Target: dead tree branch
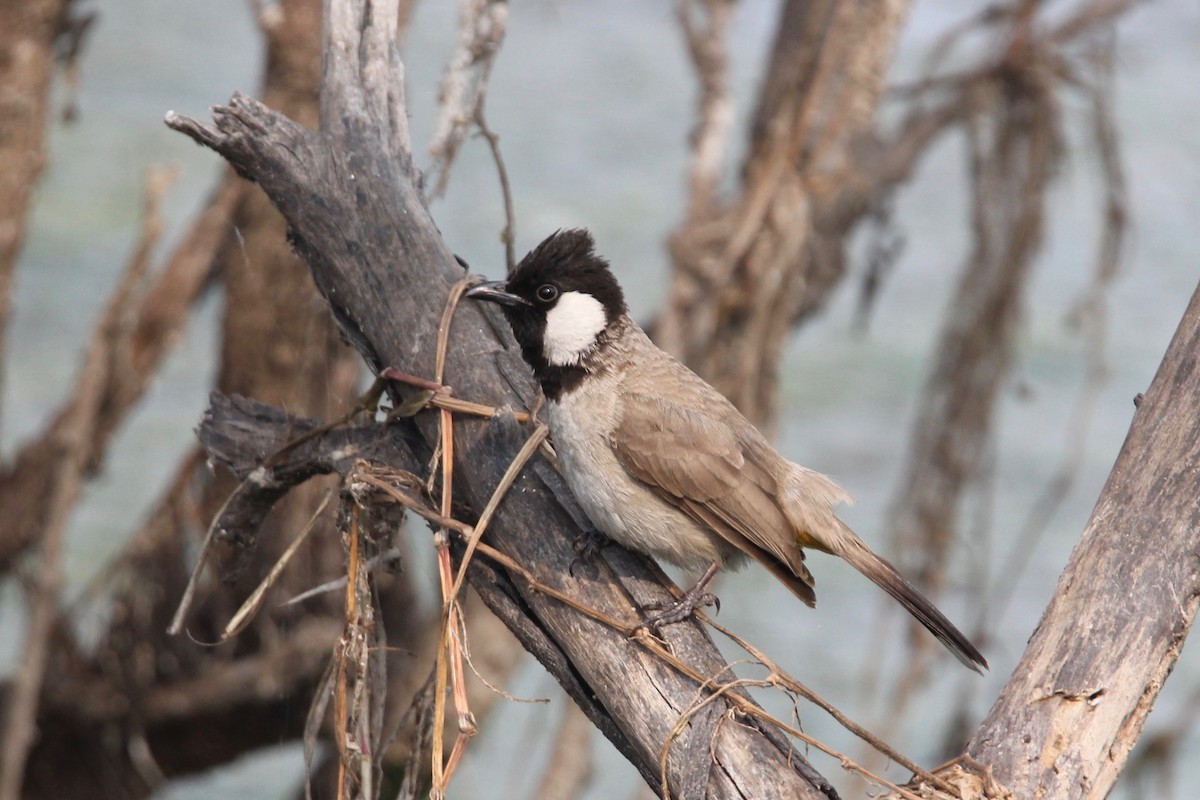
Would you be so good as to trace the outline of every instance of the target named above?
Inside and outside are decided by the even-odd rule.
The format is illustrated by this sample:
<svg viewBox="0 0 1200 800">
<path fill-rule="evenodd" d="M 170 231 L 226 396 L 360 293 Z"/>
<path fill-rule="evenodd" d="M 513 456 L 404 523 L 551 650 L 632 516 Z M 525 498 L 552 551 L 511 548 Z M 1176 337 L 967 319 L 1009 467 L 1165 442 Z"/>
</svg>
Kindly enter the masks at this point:
<svg viewBox="0 0 1200 800">
<path fill-rule="evenodd" d="M 977 482 L 992 446 L 993 418 L 1015 361 L 1027 286 L 1032 278 L 1047 216 L 1047 193 L 1058 174 L 1064 147 L 1063 95 L 1082 86 L 1092 104 L 1106 188 L 1104 237 L 1098 258 L 1096 287 L 1089 294 L 1080 318 L 1093 327 L 1102 321 L 1103 290 L 1114 277 L 1124 231 L 1119 158 L 1106 114 L 1103 71 L 1091 65 L 1076 66 L 1053 28 L 1043 33 L 1038 23 L 1039 3 L 1015 3 L 1001 15 L 1002 23 L 984 16 L 980 21 L 994 36 L 986 64 L 945 85 L 927 77 L 930 92 L 950 95 L 940 101 L 962 109 L 968 144 L 972 246 L 949 303 L 900 482 L 895 490 L 889 515 L 892 550 L 902 555 L 901 566 L 935 596 L 944 586 L 948 560 L 959 535 L 961 508 L 969 488 Z M 917 688 L 928 679 L 928 649 L 913 630 L 906 670 L 889 696 L 902 698 L 889 704 L 885 736 L 898 724 Z M 1095 326 L 1089 337 L 1089 378 L 1072 425 L 1080 444 L 1103 367 L 1097 365 L 1104 342 Z M 1020 535 L 1018 547 L 1032 547 L 1039 526 L 1070 484 L 1070 457 L 1035 509 L 1030 531 Z M 1109 17 L 1098 14 L 1089 27 L 1073 25 L 1075 36 L 1091 33 Z M 946 37 L 940 50 L 948 50 L 970 27 Z M 1005 572 L 1000 579 L 1007 588 L 1016 577 Z"/>
<path fill-rule="evenodd" d="M 691 59 L 700 85 L 700 96 L 697 103 L 697 122 L 691 134 L 691 164 L 689 170 L 689 206 L 686 216 L 688 220 L 706 218 L 712 215 L 724 170 L 734 115 L 732 98 L 729 85 L 729 58 L 727 37 L 735 6 L 733 0 L 681 0 L 677 6 L 677 12 Z"/>
<path fill-rule="evenodd" d="M 975 474 L 987 443 L 993 409 L 1010 364 L 1022 309 L 1025 283 L 1042 240 L 1045 192 L 1055 173 L 1062 137 L 1053 87 L 1042 82 L 1045 72 L 1033 66 L 1026 72 L 997 74 L 995 80 L 978 84 L 963 101 L 978 110 L 970 123 L 971 225 L 975 242 L 953 296 L 917 424 L 917 430 L 891 516 L 895 552 L 923 555 L 923 563 L 908 559 L 918 584 L 937 590 L 944 573 L 944 561 L 955 538 L 958 505 L 946 500 L 961 497 L 966 483 Z M 1024 58 L 1012 63 L 1029 64 Z"/>
<path fill-rule="evenodd" d="M 110 377 L 127 341 L 122 325 L 136 299 L 135 289 L 145 274 L 148 259 L 135 257 L 130 263 L 86 353 L 76 393 L 49 440 L 48 494 L 36 498 L 44 507 L 44 528 L 38 532 L 39 556 L 27 595 L 30 609 L 28 627 L 4 716 L 0 755 L 0 800 L 17 800 L 21 796 L 26 760 L 36 738 L 36 722 L 54 627 L 58 624 L 62 569 L 61 559 L 67 521 L 74 507 L 88 466 L 87 462 Z M 161 197 L 161 189 L 150 192 L 144 241 L 146 251 L 157 236 L 157 204 Z"/>
<path fill-rule="evenodd" d="M 463 0 L 460 8 L 459 37 L 441 83 L 439 118 L 430 151 L 434 158 L 436 179 L 432 196 L 438 197 L 444 194 L 454 160 L 473 123 L 481 116 L 491 71 L 506 32 L 508 17 L 508 0 Z M 493 136 L 486 131 L 486 125 L 481 123 L 487 137 L 494 144 Z"/>
</svg>

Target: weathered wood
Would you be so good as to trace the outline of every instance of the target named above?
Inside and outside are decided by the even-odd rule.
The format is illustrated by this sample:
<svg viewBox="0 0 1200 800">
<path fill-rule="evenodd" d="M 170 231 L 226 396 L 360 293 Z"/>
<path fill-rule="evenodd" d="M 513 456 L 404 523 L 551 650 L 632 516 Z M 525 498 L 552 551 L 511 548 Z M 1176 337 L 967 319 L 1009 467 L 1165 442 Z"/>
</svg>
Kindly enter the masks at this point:
<svg viewBox="0 0 1200 800">
<path fill-rule="evenodd" d="M 427 213 L 408 149 L 401 66 L 390 38 L 394 3 L 327 2 L 321 131 L 314 134 L 242 94 L 213 111 L 213 125 L 169 114 L 167 124 L 222 154 L 242 175 L 259 183 L 287 219 L 291 238 L 348 337 L 375 368 L 387 365 L 432 378 L 438 320 L 452 286 L 465 275 Z M 623 635 L 536 592 L 480 559 L 472 576 L 473 585 L 656 790 L 661 749 L 677 719 L 696 701 L 698 687 Z M 614 547 L 572 574 L 581 515 L 557 473 L 540 459 L 519 477 L 489 529 L 489 542 L 527 567 L 542 582 L 618 619 L 635 620 L 634 606 L 668 598 L 665 579 L 652 563 Z M 688 797 L 815 797 L 834 792 L 780 738 L 750 726 L 721 721 L 728 706 L 717 701 L 702 709 L 673 744 L 667 772 L 674 795 Z M 457 313 L 449 340 L 446 379 L 459 396 L 503 406 L 528 407 L 536 390 L 502 320 L 466 303 Z M 490 421 L 462 419 L 456 423 L 455 494 L 475 509 L 481 509 L 528 433 L 509 418 Z M 706 632 L 696 624 L 679 624 L 666 633 L 674 653 L 704 675 L 730 674 Z M 429 414 L 415 421 L 428 444 L 437 434 Z"/>
<path fill-rule="evenodd" d="M 1200 602 L 1200 561 L 1197 550 L 1200 527 L 1200 362 L 1200 293 L 1198 289 L 1138 410 L 1126 440 L 1079 543 L 1071 557 L 1054 596 L 1013 675 L 968 747 L 967 754 L 991 768 L 996 778 L 1025 798 L 1102 798 L 1107 796 L 1180 652 Z"/>
</svg>

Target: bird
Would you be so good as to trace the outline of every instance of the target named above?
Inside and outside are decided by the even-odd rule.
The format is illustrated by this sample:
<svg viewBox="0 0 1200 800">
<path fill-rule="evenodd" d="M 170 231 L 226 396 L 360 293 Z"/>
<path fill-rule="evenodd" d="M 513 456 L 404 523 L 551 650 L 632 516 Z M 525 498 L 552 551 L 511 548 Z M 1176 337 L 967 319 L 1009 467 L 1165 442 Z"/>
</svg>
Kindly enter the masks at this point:
<svg viewBox="0 0 1200 800">
<path fill-rule="evenodd" d="M 621 287 L 587 229 L 557 230 L 528 253 L 505 280 L 479 283 L 466 292 L 465 297 L 499 305 L 545 398 L 545 417 L 563 477 L 595 528 L 626 547 L 703 575 L 675 605 L 650 619 L 656 627 L 689 618 L 697 607 L 715 601 L 704 589 L 717 571 L 757 561 L 807 605 L 815 606 L 814 578 L 805 562 L 805 549 L 839 556 L 893 597 L 966 666 L 980 673 L 988 664 L 978 649 L 922 594 L 836 515 L 835 508 L 852 497 L 829 477 L 785 459 L 721 392 L 653 343 L 629 313 Z"/>
</svg>

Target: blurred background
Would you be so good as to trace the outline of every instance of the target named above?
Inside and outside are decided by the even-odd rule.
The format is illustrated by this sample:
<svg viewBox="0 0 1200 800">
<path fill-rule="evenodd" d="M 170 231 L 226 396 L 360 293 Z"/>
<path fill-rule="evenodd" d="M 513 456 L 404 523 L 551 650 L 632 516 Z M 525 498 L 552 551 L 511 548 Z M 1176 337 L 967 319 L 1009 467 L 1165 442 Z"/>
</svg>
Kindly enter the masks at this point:
<svg viewBox="0 0 1200 800">
<path fill-rule="evenodd" d="M 1132 417 L 1134 396 L 1147 388 L 1200 275 L 1195 220 L 1200 217 L 1199 7 L 1189 0 L 1161 0 L 1132 6 L 1062 48 L 1085 86 L 1100 86 L 1104 104 L 1065 80 L 1054 85 L 1052 105 L 1062 142 L 1045 170 L 1041 233 L 1018 289 L 1009 366 L 998 378 L 993 409 L 952 517 L 956 534 L 937 567 L 937 602 L 985 651 L 992 670 L 981 679 L 939 653 L 914 651 L 905 619 L 887 610 L 888 599 L 842 563 L 813 555 L 819 602 L 810 612 L 755 568 L 720 579 L 721 621 L 767 651 L 789 672 L 921 763 L 932 766 L 981 720 L 1023 651 L 1115 459 Z M 268 39 L 259 25 L 272 8 L 228 0 L 183 4 L 113 0 L 75 3 L 71 14 L 96 13 L 72 67 L 56 72 L 45 133 L 46 162 L 32 199 L 10 299 L 0 424 L 0 450 L 7 469 L 70 400 L 98 321 L 141 244 L 153 265 L 166 261 L 212 202 L 223 169 L 217 157 L 161 124 L 168 109 L 200 118 L 237 89 L 261 97 Z M 514 2 L 487 90 L 488 125 L 499 135 L 515 201 L 518 256 L 558 227 L 588 226 L 621 279 L 636 318 L 670 326 L 669 291 L 687 267 L 697 81 L 674 5 L 663 2 Z M 844 268 L 812 308 L 794 308 L 767 388 L 749 399 L 787 457 L 836 477 L 858 500 L 844 516 L 877 549 L 922 576 L 931 565 L 904 553 L 903 504 L 911 497 L 913 441 L 959 286 L 973 255 L 971 155 L 988 135 L 950 125 L 926 144 L 909 177 L 880 194 L 847 234 Z M 194 291 L 194 308 L 89 471 L 63 529 L 60 598 L 76 648 L 110 648 L 136 571 L 120 568 L 181 478 L 177 466 L 196 450 L 193 432 L 222 373 L 222 352 L 277 335 L 274 328 L 242 331 L 232 345 L 222 290 Z M 532 658 L 514 656 L 503 683 L 514 696 L 551 698 L 551 705 L 496 702 L 453 784 L 453 797 L 534 797 L 568 701 Z M 886 78 L 876 115 L 881 131 L 902 125 L 913 106 L 940 102 L 919 93 L 931 70 L 947 82 L 997 59 L 1005 26 L 980 23 L 984 3 L 917 0 L 903 19 Z M 303 753 L 293 728 L 308 713 L 300 679 L 278 713 L 292 718 L 290 734 L 265 732 L 253 750 L 214 754 L 202 770 L 160 761 L 136 796 L 294 798 L 303 778 Z M 1200 738 L 1195 730 L 1200 665 L 1187 647 L 1161 696 L 1114 797 L 1185 797 L 1200 778 Z M 450 246 L 480 274 L 502 274 L 504 211 L 492 156 L 483 140 L 468 136 L 431 211 Z M 753 147 L 750 129 L 781 13 L 780 2 L 730 5 L 727 50 L 731 121 L 715 194 L 737 197 Z M 456 42 L 459 12 L 455 3 L 417 1 L 403 50 L 415 158 L 435 175 L 441 163 L 429 151 L 439 113 L 439 83 Z M 36 556 L 8 553 L 0 588 L 0 679 L 12 680 L 27 649 Z M 640 797 L 641 779 L 597 733 L 578 757 L 594 759 L 580 798 Z M 362 380 L 334 362 L 304 369 L 312 391 L 329 401 L 321 416 L 343 407 Z M 413 526 L 405 567 L 428 608 L 436 572 L 425 528 Z M 154 165 L 173 165 L 174 182 L 160 195 L 161 237 L 145 237 L 147 174 Z M 855 741 L 816 711 L 800 707 L 805 731 L 869 762 Z M 1128 225 L 1111 278 L 1098 265 L 1115 195 Z M 1087 3 L 1032 3 L 1039 31 L 1054 27 Z M 828 759 L 811 754 L 815 765 L 852 798 L 866 791 Z M 1115 193 L 1100 129 L 1111 135 L 1125 184 Z M 251 272 L 258 257 L 242 242 L 223 269 Z M 967 31 L 936 65 L 930 55 L 957 28 Z M 759 702 L 786 718 L 791 700 L 764 693 Z M 321 571 L 309 564 L 296 585 Z"/>
</svg>

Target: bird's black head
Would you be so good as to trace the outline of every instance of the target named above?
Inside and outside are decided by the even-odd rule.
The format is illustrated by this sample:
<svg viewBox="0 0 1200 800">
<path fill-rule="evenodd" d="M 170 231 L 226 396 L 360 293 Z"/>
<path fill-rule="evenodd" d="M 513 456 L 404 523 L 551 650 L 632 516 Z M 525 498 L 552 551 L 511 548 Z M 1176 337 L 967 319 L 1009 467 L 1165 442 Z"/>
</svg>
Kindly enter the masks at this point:
<svg viewBox="0 0 1200 800">
<path fill-rule="evenodd" d="M 555 232 L 525 256 L 509 280 L 482 284 L 468 291 L 466 297 L 500 303 L 526 359 L 533 368 L 548 398 L 552 399 L 576 385 L 586 372 L 584 359 L 604 345 L 611 326 L 626 313 L 626 307 L 622 291 L 604 259 L 596 255 L 591 234 L 582 228 Z"/>
</svg>

